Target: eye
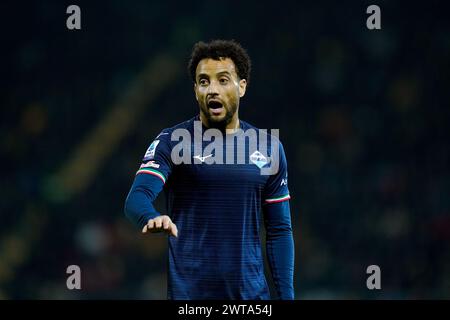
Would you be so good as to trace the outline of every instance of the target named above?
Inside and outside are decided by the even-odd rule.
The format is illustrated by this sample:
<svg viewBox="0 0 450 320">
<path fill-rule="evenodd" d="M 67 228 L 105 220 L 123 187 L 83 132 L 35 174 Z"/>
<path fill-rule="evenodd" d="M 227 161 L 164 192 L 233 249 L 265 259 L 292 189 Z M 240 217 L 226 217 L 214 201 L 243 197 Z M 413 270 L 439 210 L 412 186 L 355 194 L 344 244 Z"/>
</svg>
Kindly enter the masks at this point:
<svg viewBox="0 0 450 320">
<path fill-rule="evenodd" d="M 219 79 L 219 80 L 221 84 L 227 84 L 229 80 L 228 78 L 224 77 L 222 78 Z"/>
<path fill-rule="evenodd" d="M 207 79 L 203 78 L 199 80 L 199 84 L 202 86 L 205 86 L 209 84 L 209 81 Z"/>
</svg>

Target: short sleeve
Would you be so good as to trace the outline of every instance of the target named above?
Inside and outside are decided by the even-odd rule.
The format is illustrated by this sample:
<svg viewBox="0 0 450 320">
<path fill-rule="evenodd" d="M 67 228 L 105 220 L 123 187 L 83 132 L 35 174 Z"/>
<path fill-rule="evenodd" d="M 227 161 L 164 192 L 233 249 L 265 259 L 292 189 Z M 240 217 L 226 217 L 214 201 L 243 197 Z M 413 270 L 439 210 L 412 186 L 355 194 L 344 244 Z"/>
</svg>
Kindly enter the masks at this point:
<svg viewBox="0 0 450 320">
<path fill-rule="evenodd" d="M 264 189 L 263 198 L 263 203 L 266 204 L 275 203 L 285 201 L 290 199 L 290 196 L 288 186 L 288 181 L 287 162 L 283 146 L 279 141 L 279 151 L 278 155 L 279 159 L 279 164 L 278 171 L 274 174 L 269 176 Z"/>
</svg>

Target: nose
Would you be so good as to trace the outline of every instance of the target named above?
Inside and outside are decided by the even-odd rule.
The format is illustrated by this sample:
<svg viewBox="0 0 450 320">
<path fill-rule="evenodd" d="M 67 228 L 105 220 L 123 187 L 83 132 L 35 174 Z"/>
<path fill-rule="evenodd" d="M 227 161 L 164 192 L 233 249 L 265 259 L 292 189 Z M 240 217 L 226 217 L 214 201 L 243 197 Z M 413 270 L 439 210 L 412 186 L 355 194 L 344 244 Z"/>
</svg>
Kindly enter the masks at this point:
<svg viewBox="0 0 450 320">
<path fill-rule="evenodd" d="M 211 81 L 209 86 L 208 87 L 207 94 L 210 95 L 217 95 L 218 93 L 218 85 L 216 81 Z"/>
</svg>

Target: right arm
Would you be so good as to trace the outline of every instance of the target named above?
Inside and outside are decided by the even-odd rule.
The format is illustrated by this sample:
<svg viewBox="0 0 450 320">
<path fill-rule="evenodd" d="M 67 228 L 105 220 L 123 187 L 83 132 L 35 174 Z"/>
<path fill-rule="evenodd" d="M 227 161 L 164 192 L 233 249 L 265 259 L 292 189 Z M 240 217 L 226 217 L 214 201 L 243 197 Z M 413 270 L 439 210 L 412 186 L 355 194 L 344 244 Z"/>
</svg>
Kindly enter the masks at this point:
<svg viewBox="0 0 450 320">
<path fill-rule="evenodd" d="M 126 216 L 138 227 L 142 228 L 146 225 L 148 220 L 152 219 L 160 215 L 153 206 L 153 201 L 155 200 L 162 189 L 163 183 L 161 180 L 154 177 L 149 174 L 139 173 L 139 170 L 137 174 L 126 199 L 124 211 Z"/>
<path fill-rule="evenodd" d="M 144 156 L 140 167 L 136 174 L 134 181 L 126 199 L 124 210 L 125 214 L 137 227 L 141 228 L 143 233 L 149 231 L 154 232 L 165 231 L 177 237 L 177 231 L 175 226 L 167 215 L 162 215 L 154 208 L 153 203 L 162 189 L 171 171 L 172 165 L 170 154 L 169 134 L 162 135 L 164 136 L 159 135 L 152 143 Z"/>
</svg>

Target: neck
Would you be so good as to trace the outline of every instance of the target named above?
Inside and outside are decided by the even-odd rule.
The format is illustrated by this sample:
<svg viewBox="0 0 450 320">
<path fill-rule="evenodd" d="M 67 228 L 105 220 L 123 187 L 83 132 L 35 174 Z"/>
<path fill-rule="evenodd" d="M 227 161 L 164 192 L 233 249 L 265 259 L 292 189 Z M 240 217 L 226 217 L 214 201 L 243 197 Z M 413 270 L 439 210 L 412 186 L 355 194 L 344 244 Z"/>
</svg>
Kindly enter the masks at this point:
<svg viewBox="0 0 450 320">
<path fill-rule="evenodd" d="M 230 122 L 223 128 L 218 128 L 223 130 L 228 134 L 236 132 L 240 127 L 240 123 L 238 115 L 238 113 L 236 112 Z M 202 123 L 205 127 L 209 128 L 211 127 L 208 121 L 204 115 L 200 112 L 200 119 Z"/>
</svg>

